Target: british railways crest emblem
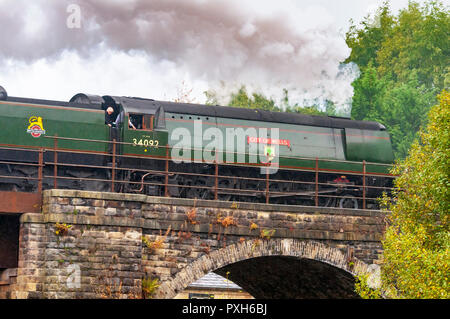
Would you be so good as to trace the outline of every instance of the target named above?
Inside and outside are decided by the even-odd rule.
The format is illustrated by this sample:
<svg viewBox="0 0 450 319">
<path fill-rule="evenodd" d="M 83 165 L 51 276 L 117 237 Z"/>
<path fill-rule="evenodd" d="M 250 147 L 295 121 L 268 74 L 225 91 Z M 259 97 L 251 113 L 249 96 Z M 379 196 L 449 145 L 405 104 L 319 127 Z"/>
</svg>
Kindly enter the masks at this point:
<svg viewBox="0 0 450 319">
<path fill-rule="evenodd" d="M 43 125 L 42 118 L 40 117 L 33 116 L 29 118 L 29 124 L 27 129 L 27 133 L 29 133 L 35 138 L 37 138 L 46 133 L 43 127 Z"/>
</svg>

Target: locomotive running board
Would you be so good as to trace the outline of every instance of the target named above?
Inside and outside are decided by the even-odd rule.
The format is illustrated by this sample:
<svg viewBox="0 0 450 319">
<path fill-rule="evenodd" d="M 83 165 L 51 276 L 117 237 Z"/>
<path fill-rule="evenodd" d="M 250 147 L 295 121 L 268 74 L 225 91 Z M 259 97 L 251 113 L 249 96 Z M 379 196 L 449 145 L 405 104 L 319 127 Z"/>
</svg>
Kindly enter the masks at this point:
<svg viewBox="0 0 450 319">
<path fill-rule="evenodd" d="M 315 196 L 316 192 L 314 191 L 305 191 L 303 192 L 298 192 L 286 194 L 272 194 L 271 193 L 270 198 L 292 197 L 293 196 Z M 322 190 L 318 191 L 318 194 L 322 195 L 323 194 L 331 194 L 336 193 L 337 189 L 331 189 L 329 190 Z"/>
<path fill-rule="evenodd" d="M 296 192 L 281 194 L 270 194 L 270 198 L 292 197 L 295 196 L 313 196 L 316 194 L 315 191 L 306 191 L 302 192 Z M 236 189 L 232 189 L 234 190 L 224 191 L 218 191 L 219 196 L 220 195 L 236 195 L 243 196 L 254 197 L 258 196 L 259 193 L 255 192 L 250 192 L 248 189 L 246 194 L 244 191 L 244 193 L 240 192 L 242 190 Z M 336 187 L 335 189 L 331 189 L 323 190 L 318 191 L 318 194 L 331 194 L 336 193 L 337 189 Z"/>
<path fill-rule="evenodd" d="M 0 213 L 39 213 L 41 210 L 41 201 L 42 195 L 38 193 L 17 192 L 5 191 L 0 191 Z"/>
</svg>

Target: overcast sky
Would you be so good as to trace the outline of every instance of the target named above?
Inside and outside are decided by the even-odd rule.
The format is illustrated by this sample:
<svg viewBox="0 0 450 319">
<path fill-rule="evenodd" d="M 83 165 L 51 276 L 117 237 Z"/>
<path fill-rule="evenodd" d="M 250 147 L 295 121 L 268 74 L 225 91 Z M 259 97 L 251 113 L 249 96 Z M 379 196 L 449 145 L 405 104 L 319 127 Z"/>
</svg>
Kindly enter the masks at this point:
<svg viewBox="0 0 450 319">
<path fill-rule="evenodd" d="M 348 103 L 353 93 L 350 83 L 359 73 L 354 65 L 343 66 L 339 64 L 351 53 L 344 40 L 350 18 L 359 23 L 367 14 L 373 14 L 384 0 L 148 0 L 0 0 L 0 83 L 11 96 L 18 96 L 61 100 L 66 101 L 79 92 L 102 95 L 121 95 L 173 100 L 191 89 L 190 97 L 194 102 L 203 103 L 205 99 L 203 91 L 210 89 L 216 91 L 219 96 L 225 96 L 244 83 L 251 91 L 260 91 L 276 99 L 280 97 L 283 88 L 289 89 L 291 99 L 297 102 L 316 98 L 329 99 L 340 105 Z M 390 0 L 391 7 L 394 13 L 407 6 L 408 0 Z"/>
</svg>

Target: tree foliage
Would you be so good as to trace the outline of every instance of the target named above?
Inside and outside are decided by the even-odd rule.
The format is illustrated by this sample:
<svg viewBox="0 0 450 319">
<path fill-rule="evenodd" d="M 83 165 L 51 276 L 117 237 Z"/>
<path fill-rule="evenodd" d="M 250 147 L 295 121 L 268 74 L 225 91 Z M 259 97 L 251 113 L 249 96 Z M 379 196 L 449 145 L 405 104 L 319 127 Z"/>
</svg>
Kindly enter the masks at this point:
<svg viewBox="0 0 450 319">
<path fill-rule="evenodd" d="M 446 88 L 450 82 L 450 66 L 449 38 L 450 23 L 449 10 L 438 1 L 431 1 L 421 6 L 417 3 L 411 1 L 406 9 L 400 11 L 398 16 L 393 16 L 386 1 L 379 9 L 374 21 L 368 15 L 359 27 L 352 25 L 346 35 L 346 41 L 352 51 L 346 62 L 356 62 L 360 69 L 362 75 L 353 82 L 354 92 L 352 103 L 352 118 L 359 120 L 377 120 L 386 126 L 392 137 L 395 158 L 405 158 L 408 150 L 425 118 L 431 106 L 436 102 L 436 94 Z"/>
<path fill-rule="evenodd" d="M 450 21 L 448 12 L 443 5 L 435 1 L 430 1 L 421 7 L 415 2 L 410 2 L 408 8 L 400 11 L 395 23 L 392 28 L 391 35 L 386 38 L 377 54 L 376 58 L 379 66 L 379 72 L 381 77 L 386 76 L 400 82 L 408 81 L 410 69 L 417 72 L 419 83 L 425 85 L 430 88 L 438 88 L 443 89 L 446 75 L 448 76 L 449 70 L 449 40 Z"/>
<path fill-rule="evenodd" d="M 376 68 L 373 66 L 373 62 L 369 62 L 365 70 L 362 74 L 360 78 L 353 83 L 354 89 L 354 93 L 352 101 L 352 116 L 354 119 L 363 120 L 379 121 L 383 120 L 382 97 L 386 88 L 386 83 L 378 79 Z"/>
<path fill-rule="evenodd" d="M 386 295 L 397 298 L 450 298 L 450 292 L 449 282 L 450 238 L 449 216 L 450 206 L 450 94 L 444 90 L 439 97 L 439 104 L 431 108 L 426 129 L 419 132 L 419 139 L 415 140 L 406 159 L 398 162 L 392 172 L 399 175 L 395 182 L 395 188 L 392 195 L 392 199 L 386 196 L 383 199 L 384 206 L 389 210 L 388 219 L 389 223 L 383 242 L 384 251 L 381 276 L 382 282 L 381 291 Z M 373 296 L 364 285 L 359 285 L 363 296 Z"/>
<path fill-rule="evenodd" d="M 228 104 L 228 106 L 255 109 L 260 109 L 269 111 L 280 112 L 298 113 L 310 115 L 336 115 L 334 103 L 330 101 L 326 101 L 324 110 L 320 110 L 321 106 L 317 105 L 301 106 L 298 103 L 292 104 L 289 99 L 289 91 L 283 88 L 283 98 L 278 106 L 274 100 L 265 96 L 261 93 L 255 93 L 249 94 L 243 85 L 239 90 L 231 94 Z M 215 92 L 211 91 L 206 91 L 205 93 L 207 100 L 206 105 L 215 105 L 219 104 Z"/>
<path fill-rule="evenodd" d="M 228 105 L 232 106 L 255 109 L 261 109 L 269 111 L 281 111 L 277 106 L 275 106 L 275 102 L 271 99 L 267 98 L 262 94 L 254 93 L 250 96 L 248 94 L 244 86 L 242 86 L 236 93 L 232 93 L 230 101 Z"/>
</svg>

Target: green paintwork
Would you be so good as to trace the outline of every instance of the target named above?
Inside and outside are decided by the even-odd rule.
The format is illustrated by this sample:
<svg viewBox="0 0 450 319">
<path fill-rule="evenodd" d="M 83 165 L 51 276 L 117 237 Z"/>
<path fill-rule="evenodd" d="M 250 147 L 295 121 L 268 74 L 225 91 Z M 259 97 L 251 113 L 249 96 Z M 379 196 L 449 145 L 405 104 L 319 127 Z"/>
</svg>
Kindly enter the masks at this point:
<svg viewBox="0 0 450 319">
<path fill-rule="evenodd" d="M 109 136 L 109 129 L 104 123 L 104 112 L 75 108 L 49 106 L 29 104 L 8 103 L 2 102 L 0 106 L 1 115 L 0 120 L 0 126 L 2 129 L 0 144 L 12 145 L 30 147 L 45 147 L 50 148 L 54 146 L 54 140 L 46 137 L 51 136 L 66 137 L 84 139 L 108 140 Z M 97 143 L 80 141 L 64 140 L 62 139 L 58 141 L 58 148 L 68 149 L 106 152 L 107 148 L 107 143 Z M 34 137 L 26 131 L 30 123 L 29 120 L 33 116 L 42 118 L 43 129 L 46 133 L 38 137 Z"/>
<path fill-rule="evenodd" d="M 182 157 L 198 161 L 205 160 L 212 162 L 216 159 L 215 146 L 223 152 L 217 154 L 218 162 L 239 163 L 254 165 L 264 165 L 268 159 L 264 156 L 253 156 L 248 154 L 264 154 L 264 145 L 260 143 L 248 143 L 247 136 L 258 137 L 265 130 L 270 133 L 272 129 L 278 129 L 279 136 L 267 136 L 290 142 L 290 147 L 286 145 L 273 145 L 271 151 L 278 155 L 280 168 L 297 168 L 314 170 L 317 162 L 319 170 L 360 173 L 364 170 L 361 161 L 372 162 L 366 164 L 366 173 L 388 174 L 390 165 L 379 165 L 375 163 L 392 163 L 393 159 L 389 134 L 384 131 L 365 131 L 350 129 L 337 129 L 318 127 L 200 116 L 185 114 L 166 113 L 166 128 L 162 130 L 134 130 L 120 124 L 120 140 L 124 143 L 120 149 L 124 155 L 136 155 L 162 158 L 166 156 L 166 144 L 170 147 L 180 146 L 180 141 L 175 138 L 175 132 L 190 133 L 189 139 L 185 141 L 186 153 L 169 150 L 169 155 L 172 160 Z M 104 112 L 99 110 L 8 102 L 0 102 L 0 126 L 2 130 L 0 144 L 29 147 L 43 147 L 52 148 L 55 140 L 45 137 L 54 136 L 108 141 L 109 137 L 109 127 L 104 124 Z M 58 148 L 103 152 L 108 152 L 108 144 L 59 139 Z M 34 116 L 42 118 L 42 123 L 46 133 L 38 137 L 32 137 L 28 131 L 29 119 Z M 234 154 L 240 142 L 246 155 L 238 156 Z M 194 120 L 201 121 L 201 129 L 194 129 Z M 221 137 L 219 144 L 214 144 L 216 135 Z M 232 151 L 227 154 L 223 149 Z M 128 122 L 127 114 L 124 123 Z M 210 132 L 210 139 L 206 138 Z M 196 150 L 192 151 L 193 146 Z"/>
<path fill-rule="evenodd" d="M 135 130 L 124 126 L 123 131 L 123 136 L 122 140 L 125 144 L 123 146 L 123 154 L 128 155 L 132 155 L 164 157 L 166 156 L 166 152 L 167 138 L 168 135 L 166 130 L 152 130 L 154 131 L 146 130 Z M 125 123 L 129 122 L 128 121 L 128 116 L 126 116 Z"/>
<path fill-rule="evenodd" d="M 172 132 L 177 129 L 189 131 L 193 135 L 184 143 L 188 145 L 193 144 L 194 148 L 204 150 L 214 139 L 207 139 L 208 132 L 214 135 L 214 129 L 223 142 L 216 145 L 221 150 L 227 150 L 229 157 L 224 151 L 217 157 L 224 162 L 252 163 L 262 166 L 265 162 L 265 157 L 254 156 L 250 158 L 248 154 L 263 154 L 263 147 L 260 143 L 258 151 L 256 144 L 247 143 L 247 136 L 257 136 L 266 129 L 269 133 L 271 128 L 277 128 L 279 133 L 278 140 L 289 140 L 290 146 L 276 144 L 275 149 L 279 156 L 279 167 L 309 169 L 314 170 L 316 166 L 316 158 L 318 158 L 318 166 L 320 170 L 362 173 L 363 169 L 362 161 L 371 162 L 366 164 L 366 173 L 389 174 L 390 165 L 379 165 L 375 163 L 388 164 L 393 162 L 392 149 L 389 134 L 383 131 L 367 131 L 329 128 L 254 121 L 248 121 L 236 119 L 208 117 L 183 114 L 166 113 L 166 126 L 169 133 L 169 145 L 181 147 L 183 143 L 178 139 L 172 136 Z M 204 160 L 207 155 L 215 153 L 197 151 L 186 155 L 187 161 L 193 158 L 197 161 Z M 234 153 L 240 142 L 245 148 L 245 157 L 238 158 Z M 194 131 L 194 120 L 201 121 L 201 130 L 198 125 Z M 234 139 L 231 148 L 227 143 Z M 209 156 L 211 162 L 215 156 Z"/>
<path fill-rule="evenodd" d="M 393 154 L 389 134 L 385 131 L 371 131 L 355 129 L 345 129 L 346 146 L 347 160 L 354 161 L 361 161 L 365 160 L 370 162 L 387 163 L 393 163 Z"/>
</svg>

